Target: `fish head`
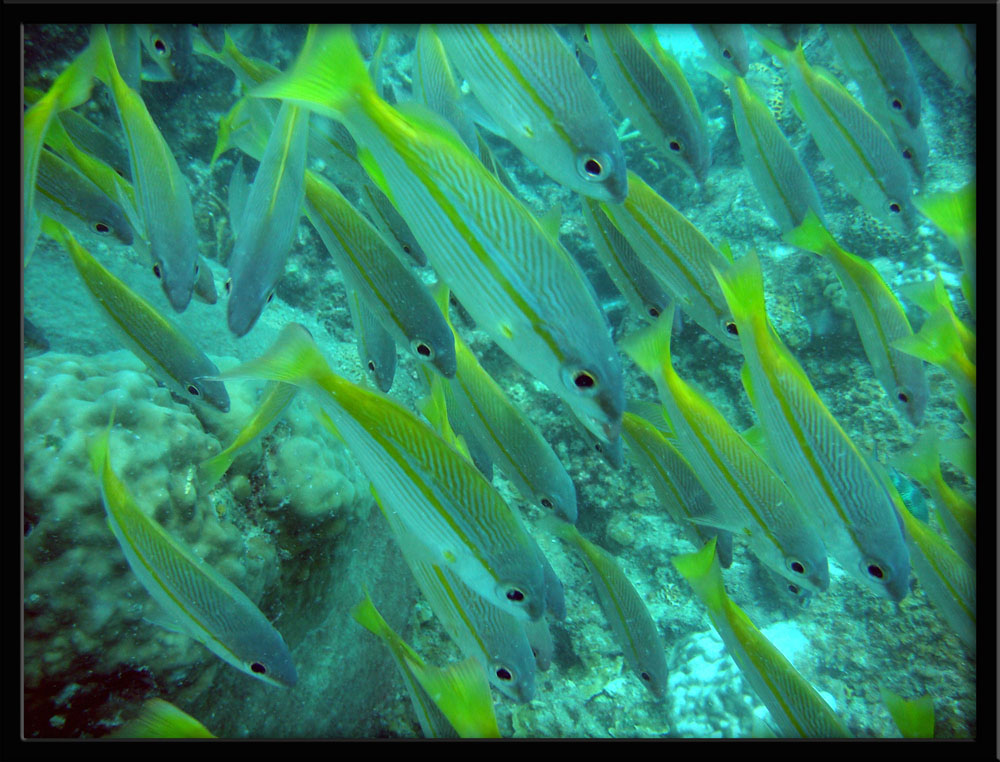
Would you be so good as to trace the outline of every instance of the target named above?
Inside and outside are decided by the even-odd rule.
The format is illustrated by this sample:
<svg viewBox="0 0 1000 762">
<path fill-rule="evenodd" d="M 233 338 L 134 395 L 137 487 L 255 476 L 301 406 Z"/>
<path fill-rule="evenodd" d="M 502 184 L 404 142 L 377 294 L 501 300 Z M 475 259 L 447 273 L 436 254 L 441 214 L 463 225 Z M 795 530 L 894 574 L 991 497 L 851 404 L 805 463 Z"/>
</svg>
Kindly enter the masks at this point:
<svg viewBox="0 0 1000 762">
<path fill-rule="evenodd" d="M 887 537 L 884 541 L 871 543 L 878 549 L 875 553 L 870 552 L 860 560 L 858 572 L 869 588 L 878 596 L 891 599 L 897 603 L 905 598 L 909 591 L 909 579 L 910 573 L 909 555 L 898 526 L 895 524 L 890 528 L 896 530 L 891 538 Z"/>
<path fill-rule="evenodd" d="M 564 521 L 575 524 L 578 516 L 577 499 L 575 488 L 571 479 L 567 478 L 549 481 L 550 492 L 545 494 L 535 493 L 535 503 L 547 513 L 552 514 Z"/>
<path fill-rule="evenodd" d="M 909 77 L 895 86 L 890 87 L 886 94 L 888 110 L 894 120 L 915 129 L 920 125 L 920 91 L 915 77 Z"/>
<path fill-rule="evenodd" d="M 246 637 L 236 642 L 235 648 L 243 670 L 249 674 L 271 685 L 290 688 L 297 684 L 297 674 L 292 657 L 281 635 L 269 625 L 265 628 L 253 628 Z"/>
<path fill-rule="evenodd" d="M 648 663 L 641 665 L 637 670 L 637 675 L 644 686 L 654 694 L 657 698 L 662 699 L 665 695 L 668 684 L 668 675 L 665 670 L 661 673 L 660 669 L 651 665 L 663 660 L 654 658 L 646 660 Z"/>
<path fill-rule="evenodd" d="M 182 81 L 190 77 L 193 57 L 193 50 L 190 24 L 149 24 L 148 35 L 144 37 L 143 42 L 149 55 L 163 71 L 168 76 L 175 81 Z"/>
<path fill-rule="evenodd" d="M 420 362 L 429 362 L 446 378 L 450 379 L 455 377 L 457 370 L 457 362 L 454 341 L 454 335 L 445 322 L 441 321 L 436 325 L 428 325 L 426 329 L 427 335 L 412 338 L 410 342 L 411 355 Z"/>
<path fill-rule="evenodd" d="M 605 202 L 623 203 L 628 195 L 628 182 L 626 164 L 620 144 L 616 142 L 606 150 L 586 145 L 579 147 L 575 154 L 576 175 L 581 182 L 575 189 L 582 194 Z"/>
<path fill-rule="evenodd" d="M 822 541 L 813 533 L 800 538 L 782 560 L 783 566 L 782 575 L 791 586 L 811 592 L 821 592 L 827 590 L 830 581 L 826 549 Z"/>
<path fill-rule="evenodd" d="M 546 588 L 544 573 L 541 563 L 524 563 L 524 553 L 499 551 L 495 557 L 496 586 L 492 602 L 505 611 L 523 620 L 537 621 L 544 615 L 546 604 L 545 592 Z"/>
<path fill-rule="evenodd" d="M 561 365 L 560 372 L 561 389 L 557 390 L 584 426 L 601 442 L 613 445 L 619 438 L 625 406 L 622 375 L 618 359 L 615 354 L 602 363 L 595 360 L 586 363 L 568 360 Z M 619 440 L 617 447 L 622 447 Z"/>
<path fill-rule="evenodd" d="M 91 231 L 102 237 L 112 236 L 123 245 L 131 245 L 133 242 L 133 232 L 131 227 L 126 220 L 123 215 L 116 213 L 110 216 L 106 216 L 95 217 L 89 220 L 89 227 Z"/>
<path fill-rule="evenodd" d="M 228 326 L 235 336 L 241 337 L 247 334 L 258 320 L 265 306 L 274 299 L 274 286 L 263 279 L 230 278 L 226 281 L 225 288 L 229 296 L 227 307 L 227 316 Z"/>
<path fill-rule="evenodd" d="M 893 390 L 893 400 L 898 412 L 904 416 L 913 426 L 917 427 L 921 425 L 928 400 L 929 392 L 925 382 L 922 387 L 911 388 L 898 386 Z"/>
<path fill-rule="evenodd" d="M 511 648 L 512 653 L 494 655 L 487 667 L 487 673 L 490 683 L 507 696 L 518 703 L 526 703 L 532 700 L 536 694 L 535 677 L 535 666 L 533 662 L 533 656 L 530 648 L 522 649 Z M 525 652 L 531 661 L 526 661 L 524 657 Z"/>
<path fill-rule="evenodd" d="M 207 403 L 224 413 L 228 412 L 230 408 L 230 400 L 223 382 L 205 377 L 198 377 L 185 381 L 184 388 L 190 397 Z"/>
<path fill-rule="evenodd" d="M 199 267 L 196 258 L 192 259 L 190 270 L 183 262 L 175 261 L 169 257 L 157 256 L 154 245 L 153 256 L 153 274 L 160 282 L 165 295 L 173 308 L 178 312 L 183 312 L 189 303 L 192 295 L 199 271 Z"/>
</svg>

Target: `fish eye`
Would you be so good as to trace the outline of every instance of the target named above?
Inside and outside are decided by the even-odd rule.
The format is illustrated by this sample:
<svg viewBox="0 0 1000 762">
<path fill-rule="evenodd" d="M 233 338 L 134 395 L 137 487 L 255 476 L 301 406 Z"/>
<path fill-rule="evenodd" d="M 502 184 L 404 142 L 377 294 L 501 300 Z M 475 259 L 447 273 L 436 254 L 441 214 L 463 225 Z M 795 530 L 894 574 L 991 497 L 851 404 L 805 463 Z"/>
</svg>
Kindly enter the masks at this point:
<svg viewBox="0 0 1000 762">
<path fill-rule="evenodd" d="M 793 594 L 798 595 L 800 591 L 798 586 L 794 584 L 789 584 L 787 590 Z"/>
<path fill-rule="evenodd" d="M 367 364 L 369 371 L 373 372 L 376 370 L 376 366 L 374 362 L 375 361 L 369 360 Z"/>
<path fill-rule="evenodd" d="M 507 599 L 519 603 L 525 600 L 525 596 L 523 592 L 516 588 L 512 588 L 505 593 Z"/>
<path fill-rule="evenodd" d="M 891 202 L 889 205 L 889 209 L 893 214 L 897 214 L 901 212 L 901 205 L 896 202 Z"/>
<path fill-rule="evenodd" d="M 867 567 L 867 571 L 870 576 L 883 581 L 886 577 L 885 572 L 881 566 L 876 563 L 870 563 Z"/>
<path fill-rule="evenodd" d="M 411 349 L 422 358 L 433 359 L 435 354 L 431 346 L 425 342 L 415 338 L 411 343 Z"/>
<path fill-rule="evenodd" d="M 265 304 L 270 304 L 274 297 L 274 291 L 270 291 L 266 299 Z"/>
<path fill-rule="evenodd" d="M 157 53 L 161 56 L 169 56 L 170 52 L 169 47 L 166 43 L 162 38 L 157 37 L 153 41 L 153 46 Z"/>
<path fill-rule="evenodd" d="M 187 390 L 192 396 L 199 397 L 201 396 L 201 391 L 197 386 L 193 384 L 189 384 L 186 388 Z"/>
<path fill-rule="evenodd" d="M 894 110 L 899 111 L 903 111 L 903 104 L 900 99 L 894 98 L 891 102 L 891 106 Z"/>
<path fill-rule="evenodd" d="M 732 55 L 730 51 L 727 49 L 723 49 L 722 52 L 723 57 L 727 59 L 727 60 L 732 59 Z"/>
<path fill-rule="evenodd" d="M 609 174 L 607 169 L 611 163 L 610 158 L 600 154 L 586 154 L 578 157 L 577 164 L 578 174 L 587 181 L 602 181 Z"/>
<path fill-rule="evenodd" d="M 155 263 L 153 266 L 153 270 L 154 276 L 158 279 L 162 279 L 161 267 L 160 263 Z"/>
<path fill-rule="evenodd" d="M 581 51 L 579 47 L 575 47 L 575 54 L 577 59 L 579 59 L 581 55 Z"/>
<path fill-rule="evenodd" d="M 646 672 L 642 672 L 640 675 L 641 679 L 646 682 L 650 682 L 652 681 L 652 677 Z"/>
<path fill-rule="evenodd" d="M 725 322 L 724 327 L 728 334 L 734 336 L 738 336 L 739 334 L 738 328 L 735 322 L 731 320 Z"/>
<path fill-rule="evenodd" d="M 669 147 L 671 151 L 677 152 L 681 152 L 681 145 L 679 141 L 675 140 L 671 140 L 669 143 Z"/>
<path fill-rule="evenodd" d="M 913 155 L 909 148 L 903 150 L 902 154 L 904 158 L 908 160 L 912 159 Z"/>
<path fill-rule="evenodd" d="M 552 502 L 547 498 L 543 497 L 540 501 L 540 504 L 544 507 L 549 509 L 553 508 Z"/>
<path fill-rule="evenodd" d="M 594 449 L 599 453 L 603 454 L 603 448 L 600 442 L 595 442 L 594 445 Z"/>
<path fill-rule="evenodd" d="M 408 244 L 403 244 L 402 247 L 403 251 L 408 254 L 411 253 L 411 248 Z"/>
<path fill-rule="evenodd" d="M 512 673 L 504 667 L 500 665 L 495 671 L 497 678 L 505 682 L 512 681 L 513 677 Z"/>
<path fill-rule="evenodd" d="M 225 281 L 224 286 L 224 290 L 227 295 L 231 293 L 232 283 L 232 279 L 230 278 Z"/>
<path fill-rule="evenodd" d="M 589 44 L 589 37 L 587 32 L 585 31 L 584 31 L 582 36 L 583 36 L 584 41 Z"/>
<path fill-rule="evenodd" d="M 259 662 L 254 662 L 250 665 L 250 669 L 253 673 L 262 675 L 267 674 L 267 669 L 265 665 Z"/>
<path fill-rule="evenodd" d="M 789 565 L 790 570 L 798 574 L 802 574 L 806 571 L 802 563 L 798 561 L 791 561 Z"/>
<path fill-rule="evenodd" d="M 197 278 L 200 272 L 200 264 L 196 262 L 195 265 L 194 270 L 194 274 L 195 278 Z"/>
<path fill-rule="evenodd" d="M 647 308 L 647 312 L 651 317 L 656 318 L 661 314 L 659 309 L 655 306 L 649 305 Z"/>
<path fill-rule="evenodd" d="M 900 402 L 907 403 L 909 402 L 909 398 L 907 394 L 906 393 L 901 391 L 896 395 Z"/>
<path fill-rule="evenodd" d="M 102 222 L 97 222 L 95 225 L 95 231 L 101 235 L 105 235 L 110 232 L 110 227 L 106 224 Z"/>
</svg>

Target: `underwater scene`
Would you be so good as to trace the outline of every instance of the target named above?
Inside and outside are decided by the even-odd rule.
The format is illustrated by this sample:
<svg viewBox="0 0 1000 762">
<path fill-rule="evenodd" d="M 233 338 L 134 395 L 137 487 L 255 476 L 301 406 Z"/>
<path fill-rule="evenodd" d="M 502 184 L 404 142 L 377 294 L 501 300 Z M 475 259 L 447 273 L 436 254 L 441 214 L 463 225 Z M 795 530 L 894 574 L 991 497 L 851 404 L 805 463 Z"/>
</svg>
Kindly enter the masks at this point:
<svg viewBox="0 0 1000 762">
<path fill-rule="evenodd" d="M 24 25 L 23 240 L 23 738 L 976 738 L 976 25 L 278 25 Z"/>
</svg>

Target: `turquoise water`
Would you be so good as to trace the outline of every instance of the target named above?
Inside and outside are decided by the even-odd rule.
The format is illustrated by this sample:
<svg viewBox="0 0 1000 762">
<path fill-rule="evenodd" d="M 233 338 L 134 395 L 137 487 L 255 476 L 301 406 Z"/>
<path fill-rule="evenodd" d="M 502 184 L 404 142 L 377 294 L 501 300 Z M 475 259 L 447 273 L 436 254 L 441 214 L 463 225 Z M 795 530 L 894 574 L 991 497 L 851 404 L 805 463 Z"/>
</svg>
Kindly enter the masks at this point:
<svg viewBox="0 0 1000 762">
<path fill-rule="evenodd" d="M 24 736 L 33 738 L 105 736 L 136 715 L 143 701 L 157 695 L 182 708 L 220 737 L 419 737 L 417 719 L 388 650 L 349 616 L 366 587 L 390 624 L 430 663 L 441 665 L 461 657 L 419 592 L 350 452 L 321 427 L 301 394 L 266 435 L 244 451 L 214 490 L 201 484 L 196 465 L 230 443 L 259 403 L 262 382 L 229 381 L 229 413 L 182 400 L 157 382 L 115 336 L 60 245 L 42 236 L 24 273 L 24 313 L 45 340 L 26 339 L 24 370 Z M 671 677 L 666 697 L 658 702 L 629 671 L 580 558 L 541 525 L 542 510 L 527 504 L 500 472 L 492 483 L 519 512 L 564 585 L 568 617 L 548 623 L 556 647 L 552 666 L 537 673 L 535 700 L 521 705 L 493 691 L 497 725 L 504 737 L 745 737 L 760 733 L 767 714 L 714 633 L 705 610 L 669 559 L 693 549 L 633 465 L 615 471 L 598 455 L 566 406 L 453 308 L 459 330 L 487 370 L 550 442 L 577 487 L 580 532 L 613 554 L 643 599 L 662 638 Z M 893 411 L 866 358 L 840 286 L 827 263 L 783 243 L 743 164 L 727 93 L 708 72 L 698 38 L 687 28 L 660 30 L 660 40 L 672 44 L 706 120 L 713 160 L 705 188 L 661 156 L 624 119 L 603 88 L 600 71 L 591 80 L 619 132 L 628 165 L 716 245 L 728 240 L 738 258 L 752 248 L 762 257 L 769 317 L 831 412 L 860 449 L 884 458 L 908 450 L 927 429 L 948 440 L 963 437 L 954 384 L 944 370 L 925 364 L 931 396 L 919 430 Z M 334 370 L 360 384 L 363 377 L 341 277 L 312 227 L 302 219 L 276 297 L 247 336 L 235 338 L 225 325 L 225 263 L 233 244 L 227 189 L 240 150 L 231 149 L 210 166 L 219 122 L 241 94 L 234 75 L 218 61 L 179 50 L 187 58 L 181 81 L 143 82 L 141 94 L 189 184 L 202 255 L 220 293 L 214 306 L 195 300 L 177 315 L 136 250 L 95 235 L 77 237 L 98 260 L 178 325 L 223 370 L 262 354 L 289 321 L 306 325 Z M 976 737 L 975 661 L 929 602 L 918 580 L 900 605 L 869 594 L 831 562 L 831 587 L 804 607 L 781 591 L 739 542 L 724 582 L 730 596 L 832 705 L 855 737 L 900 737 L 879 695 L 880 684 L 908 698 L 933 697 L 937 737 Z M 200 644 L 171 629 L 131 571 L 105 519 L 86 448 L 117 407 L 111 462 L 145 511 L 245 592 L 283 635 L 297 667 L 299 683 L 291 690 L 269 686 L 226 665 Z M 787 100 L 787 78 L 746 27 L 751 66 L 747 79 L 767 100 L 818 189 L 829 229 L 844 248 L 872 262 L 892 289 L 940 273 L 960 318 L 975 325 L 960 291 L 959 255 L 927 220 L 904 236 L 868 216 L 838 182 Z M 917 74 L 931 159 L 920 192 L 954 191 L 974 179 L 977 104 L 937 68 L 905 27 L 895 28 Z M 483 129 L 486 140 L 534 214 L 561 205 L 560 241 L 587 273 L 616 340 L 641 328 L 599 264 L 581 215 L 579 197 L 540 172 L 509 143 Z M 739 380 L 741 359 L 685 316 L 671 341 L 675 367 L 742 432 L 756 420 Z M 44 25 L 25 27 L 25 85 L 45 90 L 87 42 L 86 27 Z M 232 30 L 243 52 L 287 70 L 303 43 L 305 27 L 250 26 Z M 408 94 L 415 29 L 391 29 L 383 51 L 383 75 L 399 102 Z M 108 89 L 99 84 L 78 111 L 116 140 L 122 133 Z M 402 351 L 390 395 L 411 409 L 424 392 L 414 360 Z M 806 57 L 849 83 L 821 26 L 805 28 Z M 622 354 L 626 398 L 656 399 L 655 386 Z M 945 461 L 945 480 L 971 501 L 975 483 Z M 915 329 L 925 313 L 905 304 Z M 434 280 L 431 268 L 417 268 L 426 283 Z M 373 48 L 382 32 L 369 29 Z"/>
</svg>

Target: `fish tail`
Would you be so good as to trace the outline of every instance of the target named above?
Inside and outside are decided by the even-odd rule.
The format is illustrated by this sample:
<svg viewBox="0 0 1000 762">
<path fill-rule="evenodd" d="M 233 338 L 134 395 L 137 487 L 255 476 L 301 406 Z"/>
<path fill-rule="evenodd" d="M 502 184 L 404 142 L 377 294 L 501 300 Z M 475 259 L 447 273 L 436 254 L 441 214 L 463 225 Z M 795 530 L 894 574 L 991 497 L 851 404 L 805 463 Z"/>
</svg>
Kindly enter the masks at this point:
<svg viewBox="0 0 1000 762">
<path fill-rule="evenodd" d="M 757 255 L 751 250 L 723 273 L 713 268 L 720 287 L 741 333 L 759 320 L 766 320 L 766 311 L 763 286 L 763 277 Z"/>
<path fill-rule="evenodd" d="M 249 361 L 218 375 L 214 380 L 223 380 L 233 378 L 253 378 L 280 381 L 298 386 L 302 386 L 333 374 L 307 329 L 300 324 L 292 323 L 284 328 L 278 338 L 269 350 L 258 359 Z"/>
<path fill-rule="evenodd" d="M 94 75 L 111 89 L 113 82 L 121 79 L 108 34 L 104 24 L 94 24 L 91 28 L 90 36 L 91 46 L 94 50 L 95 60 Z"/>
<path fill-rule="evenodd" d="M 840 248 L 833 237 L 818 218 L 814 211 L 809 210 L 802 223 L 797 227 L 785 233 L 782 237 L 786 242 L 799 248 L 824 256 L 828 255 L 840 250 Z"/>
<path fill-rule="evenodd" d="M 278 98 L 293 101 L 336 119 L 341 119 L 360 104 L 370 99 L 377 99 L 377 95 L 361 54 L 347 25 L 319 26 L 310 26 L 304 46 L 290 72 L 260 85 L 250 93 L 255 97 Z"/>
<path fill-rule="evenodd" d="M 717 537 L 712 537 L 701 550 L 691 553 L 674 556 L 671 560 L 675 568 L 691 585 L 713 612 L 724 606 L 725 594 L 720 567 L 716 560 L 716 551 Z"/>
<path fill-rule="evenodd" d="M 110 432 L 113 426 L 116 410 L 116 408 L 113 408 L 107 428 L 102 431 L 91 443 L 88 449 L 91 465 L 95 473 L 99 478 L 103 475 L 105 468 L 110 456 L 109 448 Z"/>
<path fill-rule="evenodd" d="M 165 700 L 154 698 L 145 702 L 138 717 L 113 735 L 118 738 L 216 738 L 200 722 Z"/>
<path fill-rule="evenodd" d="M 671 331 L 675 306 L 672 302 L 657 320 L 649 326 L 624 339 L 621 348 L 629 355 L 642 371 L 655 380 L 658 386 L 664 381 L 666 373 L 672 369 L 670 350 Z"/>
<path fill-rule="evenodd" d="M 938 436 L 933 432 L 926 432 L 918 441 L 908 453 L 894 458 L 891 464 L 922 484 L 929 485 L 942 480 L 938 450 Z"/>
<path fill-rule="evenodd" d="M 228 449 L 221 452 L 215 456 L 204 461 L 198 467 L 202 477 L 205 489 L 213 489 L 232 464 L 234 459 L 233 454 Z"/>
</svg>

